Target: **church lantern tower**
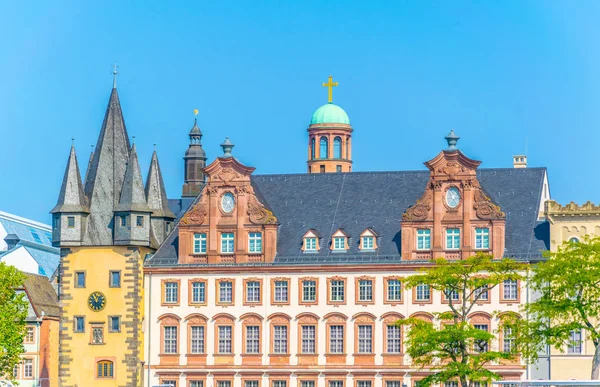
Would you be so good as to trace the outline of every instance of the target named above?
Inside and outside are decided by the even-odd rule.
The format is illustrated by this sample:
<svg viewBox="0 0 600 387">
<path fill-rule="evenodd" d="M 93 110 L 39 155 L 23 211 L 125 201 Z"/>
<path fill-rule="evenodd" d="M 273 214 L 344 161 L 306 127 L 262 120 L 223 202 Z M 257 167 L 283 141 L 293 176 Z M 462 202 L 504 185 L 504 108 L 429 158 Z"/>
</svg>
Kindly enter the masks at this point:
<svg viewBox="0 0 600 387">
<path fill-rule="evenodd" d="M 196 197 L 202 190 L 206 183 L 206 177 L 204 171 L 206 164 L 207 157 L 201 143 L 202 133 L 197 124 L 197 118 L 195 117 L 193 126 L 189 133 L 190 143 L 184 157 L 184 182 L 182 192 L 182 197 Z M 194 112 L 197 117 L 198 110 L 195 110 Z"/>
<path fill-rule="evenodd" d="M 332 88 L 338 86 L 338 82 L 333 82 L 330 75 L 327 83 L 323 83 L 323 87 L 328 87 L 328 103 L 318 108 L 314 113 L 312 117 L 311 122 L 307 130 L 309 134 L 308 139 L 308 173 L 344 173 L 352 171 L 352 144 L 351 139 L 353 130 L 350 124 L 349 118 L 347 114 L 343 109 L 332 102 Z"/>
</svg>

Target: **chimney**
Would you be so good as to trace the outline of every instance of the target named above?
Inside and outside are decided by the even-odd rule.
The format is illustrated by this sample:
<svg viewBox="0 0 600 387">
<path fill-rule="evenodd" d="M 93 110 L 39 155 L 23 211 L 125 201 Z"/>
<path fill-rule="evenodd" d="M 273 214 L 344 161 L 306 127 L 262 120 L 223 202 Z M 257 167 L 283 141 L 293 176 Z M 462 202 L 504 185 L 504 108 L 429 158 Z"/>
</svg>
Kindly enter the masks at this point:
<svg viewBox="0 0 600 387">
<path fill-rule="evenodd" d="M 20 240 L 20 238 L 15 234 L 12 233 L 5 236 L 7 237 L 3 238 L 7 245 L 7 250 L 9 250 L 13 249 L 17 245 Z"/>
<path fill-rule="evenodd" d="M 523 155 L 517 155 L 513 156 L 513 167 L 516 168 L 526 168 L 527 166 L 527 156 Z"/>
</svg>

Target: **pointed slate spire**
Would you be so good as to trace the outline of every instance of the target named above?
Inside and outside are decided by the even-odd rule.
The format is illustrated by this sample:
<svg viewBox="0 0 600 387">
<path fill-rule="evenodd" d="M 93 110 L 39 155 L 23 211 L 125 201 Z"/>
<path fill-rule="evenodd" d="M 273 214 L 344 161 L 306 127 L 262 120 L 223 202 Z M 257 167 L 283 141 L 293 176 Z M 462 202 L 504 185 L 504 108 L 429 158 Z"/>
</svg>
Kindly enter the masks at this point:
<svg viewBox="0 0 600 387">
<path fill-rule="evenodd" d="M 120 105 L 117 89 L 113 87 L 110 97 L 99 136 L 86 178 L 85 192 L 89 202 L 90 212 L 90 217 L 84 240 L 84 245 L 111 245 L 113 241 L 112 221 L 114 215 L 113 211 L 119 202 L 129 155 L 130 144 Z"/>
<path fill-rule="evenodd" d="M 143 183 L 135 145 L 135 143 L 131 148 L 125 174 L 119 202 L 115 209 L 118 212 L 128 212 L 132 211 L 139 212 L 151 212 L 148 206 Z"/>
<path fill-rule="evenodd" d="M 89 213 L 89 209 L 82 185 L 81 178 L 74 146 L 72 144 L 65 172 L 57 204 L 51 211 L 51 213 L 67 212 L 70 213 Z"/>
<path fill-rule="evenodd" d="M 91 151 L 87 167 L 86 172 L 84 179 L 84 185 L 88 185 L 87 184 L 89 177 L 90 172 L 90 168 L 92 164 L 94 153 L 94 147 L 92 144 L 91 149 Z"/>
<path fill-rule="evenodd" d="M 154 150 L 146 182 L 145 192 L 147 199 L 148 206 L 152 212 L 152 217 L 165 217 L 174 219 L 175 216 L 168 206 L 168 201 L 164 184 L 159 164 L 156 150 Z"/>
</svg>

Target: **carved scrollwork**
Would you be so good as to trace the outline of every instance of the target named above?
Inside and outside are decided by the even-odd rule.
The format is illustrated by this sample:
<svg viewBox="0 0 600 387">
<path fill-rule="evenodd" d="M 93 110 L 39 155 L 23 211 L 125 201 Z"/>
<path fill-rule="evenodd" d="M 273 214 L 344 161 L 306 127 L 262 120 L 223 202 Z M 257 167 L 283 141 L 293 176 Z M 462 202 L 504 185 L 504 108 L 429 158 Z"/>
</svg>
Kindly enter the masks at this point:
<svg viewBox="0 0 600 387">
<path fill-rule="evenodd" d="M 406 211 L 402 216 L 402 219 L 406 221 L 423 220 L 427 219 L 430 210 L 432 205 L 432 193 L 431 189 L 426 189 L 424 194 L 413 206 L 409 207 Z"/>
<path fill-rule="evenodd" d="M 208 213 L 208 206 L 204 196 L 200 201 L 195 204 L 192 209 L 187 212 L 182 218 L 180 222 L 183 225 L 199 225 L 203 224 L 205 220 Z"/>
<path fill-rule="evenodd" d="M 217 175 L 216 177 L 225 183 L 228 183 L 235 179 L 240 179 L 242 176 L 232 168 L 223 168 Z"/>
<path fill-rule="evenodd" d="M 488 196 L 484 194 L 482 190 L 478 189 L 475 193 L 474 198 L 474 204 L 473 208 L 476 210 L 476 214 L 478 218 L 487 220 L 498 219 L 506 219 L 506 214 L 502 211 L 498 205 L 494 204 Z"/>
<path fill-rule="evenodd" d="M 272 212 L 266 209 L 258 200 L 255 196 L 251 196 L 248 201 L 248 213 L 250 221 L 255 224 L 277 224 L 277 219 Z"/>
</svg>

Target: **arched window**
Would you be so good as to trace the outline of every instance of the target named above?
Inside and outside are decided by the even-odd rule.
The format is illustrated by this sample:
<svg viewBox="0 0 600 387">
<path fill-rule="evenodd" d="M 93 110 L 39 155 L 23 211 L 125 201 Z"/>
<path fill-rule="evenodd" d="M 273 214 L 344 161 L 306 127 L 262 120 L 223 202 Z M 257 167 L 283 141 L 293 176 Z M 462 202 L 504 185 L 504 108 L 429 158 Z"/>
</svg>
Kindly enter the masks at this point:
<svg viewBox="0 0 600 387">
<path fill-rule="evenodd" d="M 334 158 L 341 159 L 342 157 L 342 141 L 340 137 L 335 137 L 334 140 Z"/>
<path fill-rule="evenodd" d="M 311 157 L 309 158 L 314 159 L 315 159 L 315 139 L 314 136 L 311 140 Z"/>
<path fill-rule="evenodd" d="M 98 362 L 97 363 L 97 378 L 113 378 L 114 376 L 114 370 L 113 361 L 103 360 Z"/>
<path fill-rule="evenodd" d="M 320 145 L 319 158 L 324 159 L 328 158 L 328 141 L 327 137 L 324 136 L 320 138 Z"/>
</svg>

